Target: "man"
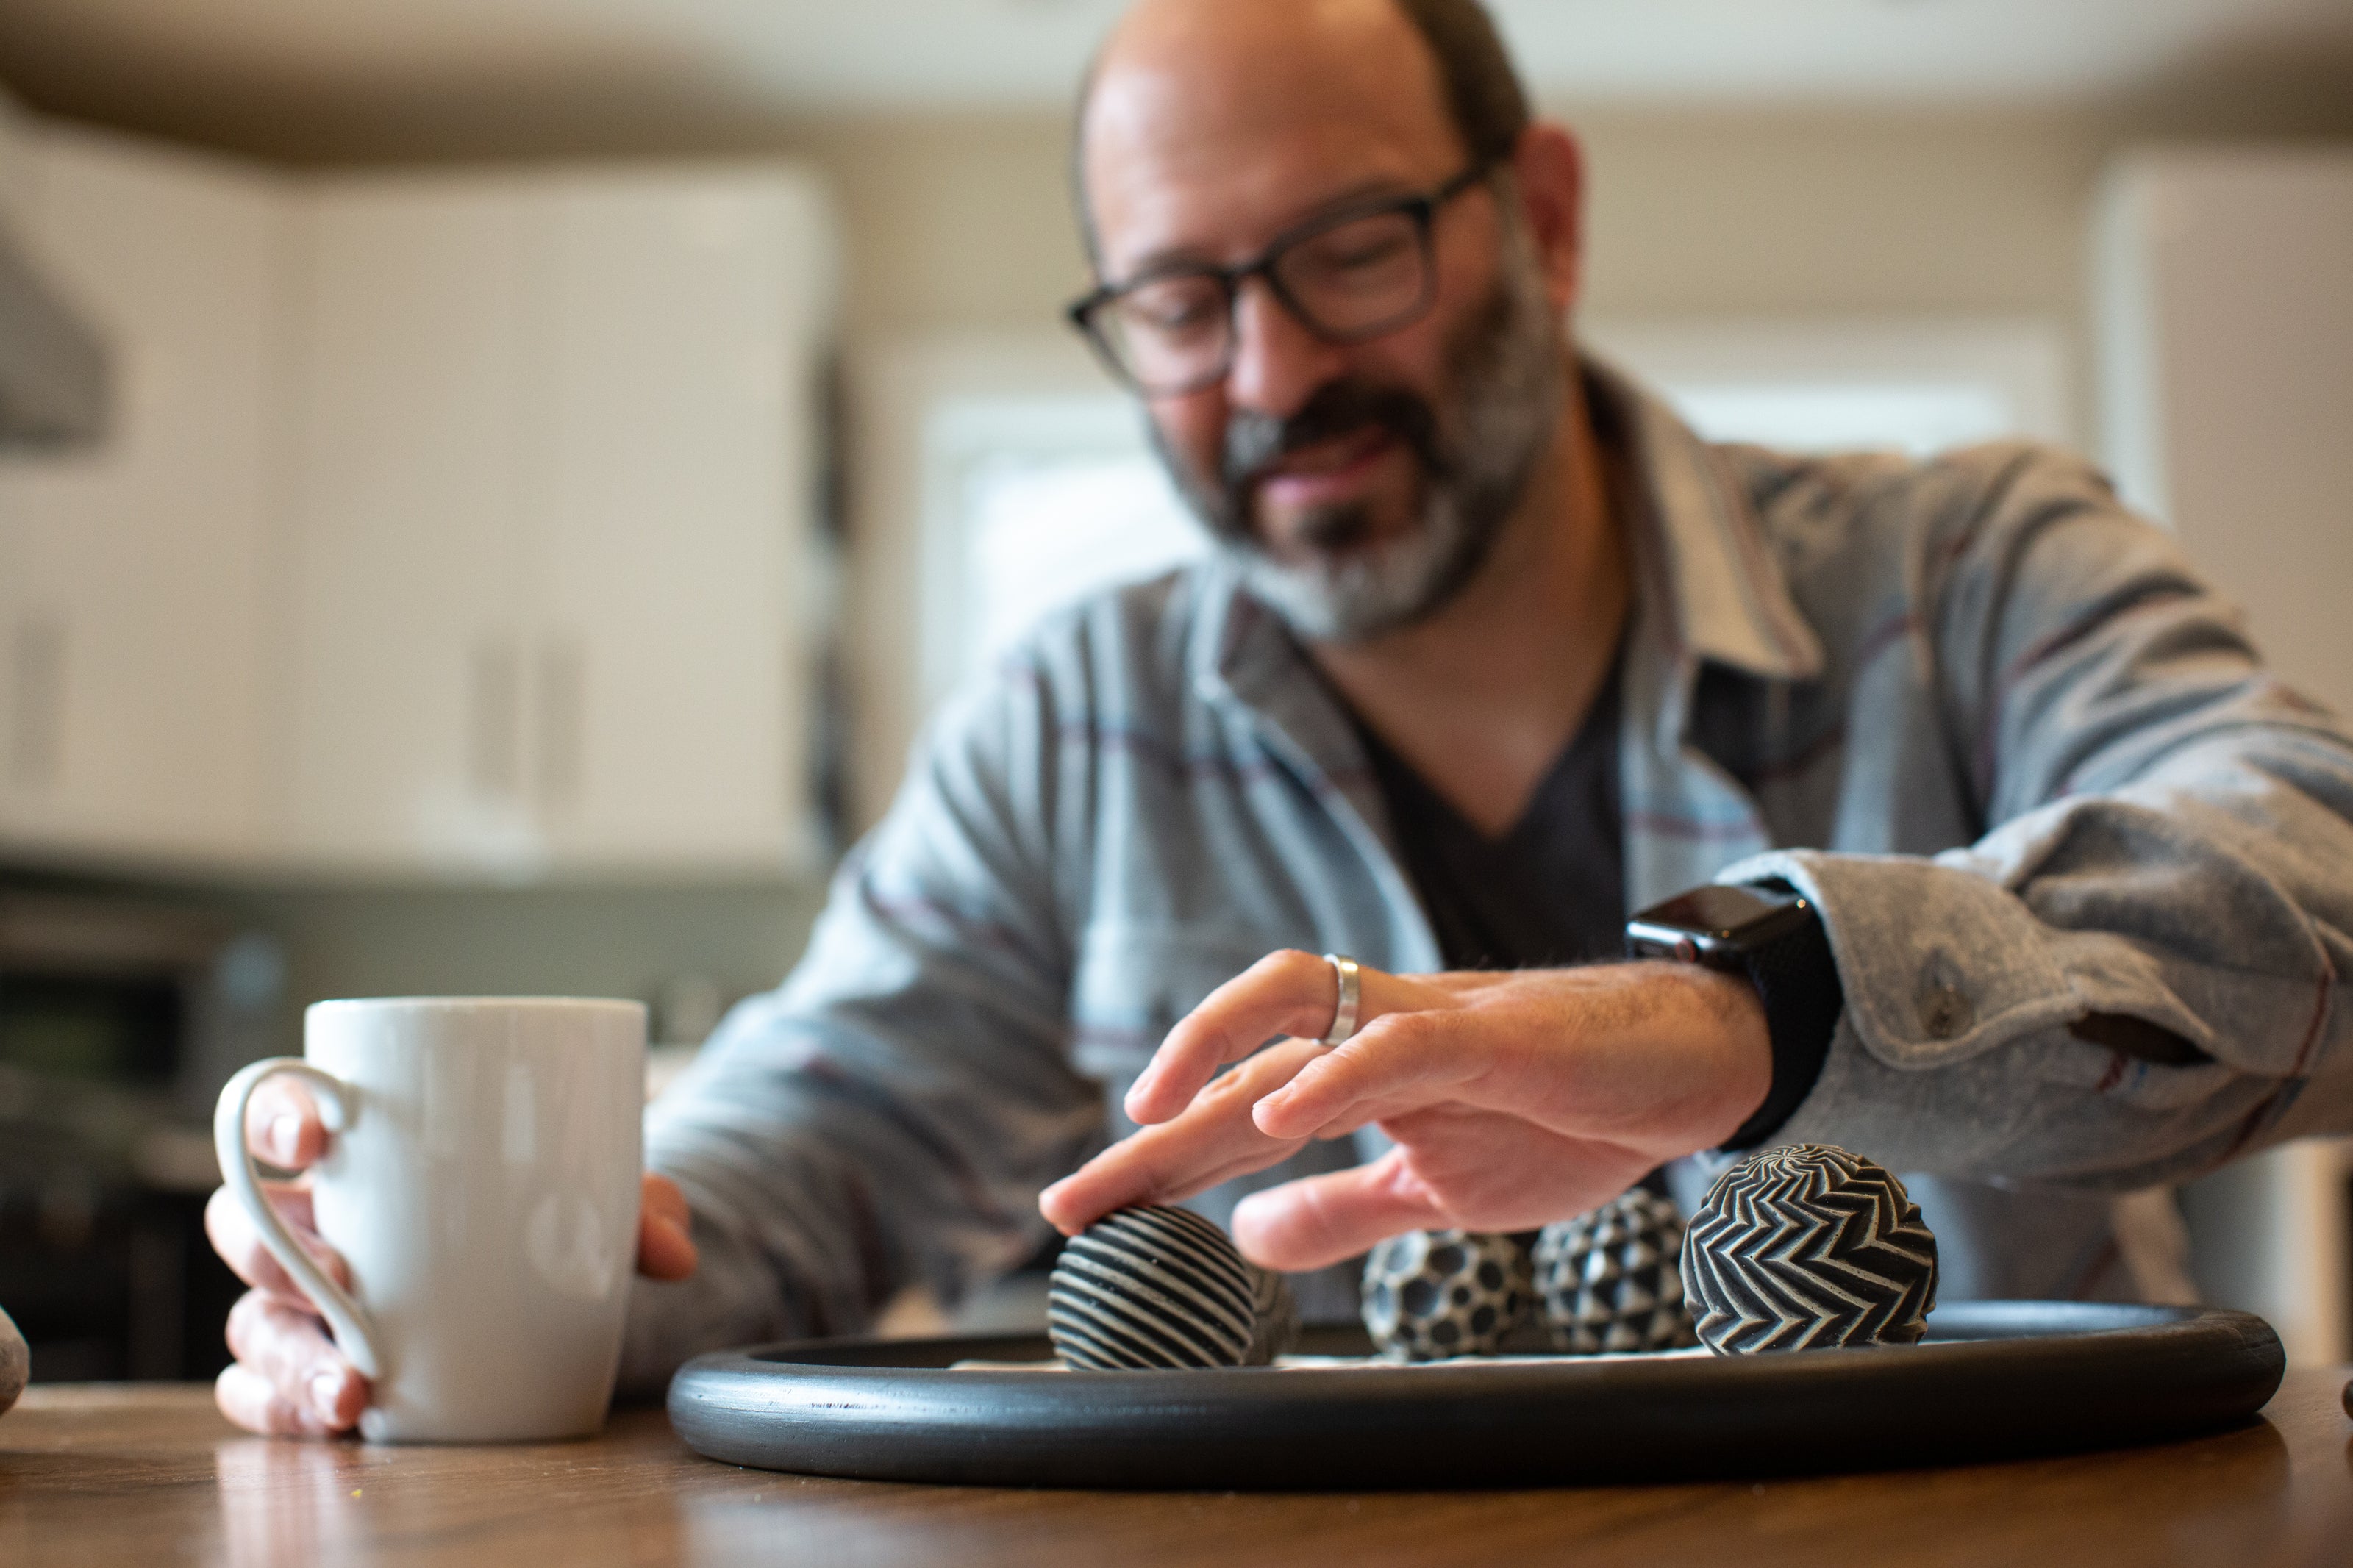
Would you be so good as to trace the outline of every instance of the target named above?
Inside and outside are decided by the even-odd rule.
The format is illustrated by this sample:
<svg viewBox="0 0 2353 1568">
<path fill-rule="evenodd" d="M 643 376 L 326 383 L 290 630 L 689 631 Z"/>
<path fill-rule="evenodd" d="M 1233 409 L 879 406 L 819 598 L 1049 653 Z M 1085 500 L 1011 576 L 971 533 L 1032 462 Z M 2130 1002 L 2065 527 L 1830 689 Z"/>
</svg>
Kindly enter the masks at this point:
<svg viewBox="0 0 2353 1568">
<path fill-rule="evenodd" d="M 744 1005 L 649 1119 L 645 1245 L 627 1377 L 642 1388 L 709 1346 L 856 1328 L 909 1283 L 952 1300 L 1033 1251 L 1049 1220 L 1067 1231 L 1122 1202 L 1190 1196 L 1264 1263 L 1313 1271 L 1410 1226 L 1519 1228 L 1585 1210 L 1662 1166 L 1687 1194 L 1724 1149 L 1800 1137 L 1846 1144 L 1908 1171 L 1944 1242 L 1947 1296 L 2115 1292 L 2105 1194 L 2180 1178 L 2271 1141 L 2353 1123 L 2342 984 L 2353 921 L 2353 742 L 2262 672 L 2226 607 L 2079 463 L 2016 447 L 1915 466 L 1882 457 L 1812 462 L 1706 445 L 1565 336 L 1579 289 L 1581 163 L 1566 131 L 1529 121 L 1508 64 L 1472 0 L 1142 0 L 1103 49 L 1082 107 L 1078 175 L 1100 288 L 1075 313 L 1143 401 L 1166 460 L 1221 545 L 1217 561 L 1060 616 L 934 721 L 891 816 L 845 867 L 806 960 L 782 991 Z M 249 1426 L 321 1432 L 349 1424 L 365 1394 L 226 1210 L 215 1236 L 259 1290 L 234 1322 L 223 1406 Z M 1626 913 L 1710 880 L 1762 889 L 1782 980 L 1615 957 Z M 1311 1312 L 1353 1310 L 1345 1266 L 1297 1279 Z M 281 1158 L 308 1158 L 319 1133 L 295 1105 L 276 1134 Z"/>
</svg>

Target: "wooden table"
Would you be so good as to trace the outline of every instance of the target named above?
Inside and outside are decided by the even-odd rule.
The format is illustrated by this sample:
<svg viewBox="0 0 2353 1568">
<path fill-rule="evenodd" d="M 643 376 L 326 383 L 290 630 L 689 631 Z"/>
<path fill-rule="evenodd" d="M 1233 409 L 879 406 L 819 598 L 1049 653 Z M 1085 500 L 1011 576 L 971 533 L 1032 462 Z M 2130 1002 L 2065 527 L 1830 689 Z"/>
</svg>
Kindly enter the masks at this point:
<svg viewBox="0 0 2353 1568">
<path fill-rule="evenodd" d="M 536 1447 L 402 1448 L 257 1439 L 235 1432 L 213 1412 L 208 1388 L 176 1385 L 37 1386 L 0 1425 L 0 1563 L 7 1568 L 196 1563 L 248 1568 L 451 1564 L 514 1568 L 775 1563 L 857 1568 L 904 1563 L 1154 1568 L 1160 1564 L 1538 1564 L 1913 1565 L 2353 1563 L 2353 1426 L 2339 1404 L 2347 1370 L 2295 1372 L 2257 1426 L 2205 1440 L 2106 1454 L 1939 1470 L 1793 1480 L 1508 1492 L 1336 1495 L 1121 1494 L 923 1487 L 807 1479 L 727 1468 L 691 1455 L 653 1410 L 619 1415 L 596 1441 Z"/>
</svg>

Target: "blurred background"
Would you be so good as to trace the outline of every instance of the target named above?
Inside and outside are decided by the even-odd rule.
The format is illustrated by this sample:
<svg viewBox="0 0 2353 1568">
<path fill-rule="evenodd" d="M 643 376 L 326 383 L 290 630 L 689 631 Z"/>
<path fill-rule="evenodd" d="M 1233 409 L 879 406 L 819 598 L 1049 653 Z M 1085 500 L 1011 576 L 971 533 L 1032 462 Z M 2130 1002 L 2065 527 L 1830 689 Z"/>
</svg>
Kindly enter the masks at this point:
<svg viewBox="0 0 2353 1568">
<path fill-rule="evenodd" d="M 204 1124 L 214 1092 L 240 1062 L 300 1047 L 301 1008 L 334 994 L 567 992 L 647 999 L 666 1069 L 797 957 L 835 856 L 885 805 L 923 712 L 1044 608 L 1198 550 L 1123 401 L 1058 319 L 1086 280 L 1065 195 L 1069 96 L 1116 0 L 427 0 L 324 6 L 290 0 L 0 0 L 0 1297 L 34 1341 L 40 1378 L 209 1375 L 231 1287 L 194 1228 L 215 1173 Z M 1542 104 L 1584 133 L 1593 182 L 1586 340 L 1664 388 L 1709 433 L 1794 447 L 1937 447 L 2021 433 L 2088 450 L 2251 605 L 2264 646 L 2306 690 L 2353 707 L 2353 4 L 2337 0 L 1499 0 L 1494 8 Z M 2271 1315 L 2300 1360 L 2347 1359 L 2353 1247 L 2342 1146 L 2311 1143 L 2240 1166 L 2184 1194 L 2200 1291 Z"/>
</svg>

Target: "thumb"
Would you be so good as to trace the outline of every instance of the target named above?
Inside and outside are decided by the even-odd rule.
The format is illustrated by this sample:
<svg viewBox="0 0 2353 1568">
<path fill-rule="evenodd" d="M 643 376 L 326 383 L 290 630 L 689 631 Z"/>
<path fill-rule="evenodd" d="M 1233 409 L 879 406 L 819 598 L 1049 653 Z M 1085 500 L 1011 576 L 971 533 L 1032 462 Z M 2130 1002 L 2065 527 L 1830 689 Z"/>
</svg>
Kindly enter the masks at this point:
<svg viewBox="0 0 2353 1568">
<path fill-rule="evenodd" d="M 1233 1236 L 1243 1255 L 1262 1267 L 1287 1272 L 1320 1268 L 1361 1253 L 1386 1237 L 1416 1229 L 1446 1227 L 1453 1222 L 1407 1166 L 1403 1149 L 1393 1149 L 1367 1165 L 1291 1182 L 1245 1197 L 1234 1209 Z"/>
<path fill-rule="evenodd" d="M 658 1280 L 681 1280 L 694 1274 L 699 1259 L 691 1232 L 691 1214 L 682 1191 L 667 1177 L 648 1172 L 643 1178 L 639 1221 L 638 1271 Z"/>
</svg>

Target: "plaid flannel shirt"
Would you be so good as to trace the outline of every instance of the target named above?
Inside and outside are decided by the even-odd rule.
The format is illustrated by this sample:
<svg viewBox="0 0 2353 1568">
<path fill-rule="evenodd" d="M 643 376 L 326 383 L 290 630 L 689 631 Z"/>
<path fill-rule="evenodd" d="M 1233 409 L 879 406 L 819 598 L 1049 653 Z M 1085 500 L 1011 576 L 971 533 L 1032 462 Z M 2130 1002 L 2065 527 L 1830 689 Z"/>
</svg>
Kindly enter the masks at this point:
<svg viewBox="0 0 2353 1568">
<path fill-rule="evenodd" d="M 1785 877 L 1819 904 L 1847 1001 L 1820 1079 L 1778 1139 L 1841 1143 L 1904 1170 L 1941 1239 L 1945 1297 L 2127 1294 L 2108 1224 L 2111 1194 L 2179 1180 L 2288 1136 L 2352 1128 L 2353 737 L 2264 671 L 2238 619 L 2163 532 L 2128 514 L 2080 460 L 2025 445 L 1987 446 L 1921 464 L 1885 455 L 1806 458 L 1706 443 L 1624 379 L 1590 364 L 1589 382 L 1626 437 L 1637 595 L 1623 669 L 1620 763 L 1627 899 L 1636 908 L 1704 880 Z M 786 984 L 741 1005 L 649 1117 L 649 1161 L 687 1189 L 705 1260 L 691 1282 L 638 1286 L 626 1376 L 643 1388 L 698 1350 L 770 1337 L 852 1331 L 907 1283 L 952 1300 L 1029 1255 L 1043 1237 L 1035 1193 L 1128 1128 L 1118 1102 L 1166 1030 L 1219 984 L 1275 947 L 1345 952 L 1392 972 L 1440 968 L 1439 950 L 1394 852 L 1383 799 L 1350 726 L 1285 630 L 1212 561 L 1059 614 L 930 723 L 893 809 L 842 866 L 807 952 Z M 2167 1066 L 2076 1037 L 2068 1026 L 2094 1012 L 2142 1019 L 2198 1047 L 2203 1059 Z M 1194 1205 L 1222 1221 L 1243 1192 L 1368 1155 L 1371 1132 L 1205 1194 Z M 1687 728 L 1701 676 L 1729 684 L 1734 721 L 1703 756 Z M 1352 1310 L 1346 1280 L 1308 1281 L 1303 1306 Z M 1712 1164 L 1704 1155 L 1673 1173 L 1687 1203 Z"/>
</svg>

